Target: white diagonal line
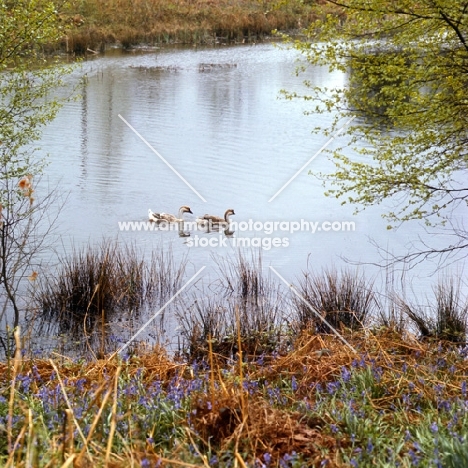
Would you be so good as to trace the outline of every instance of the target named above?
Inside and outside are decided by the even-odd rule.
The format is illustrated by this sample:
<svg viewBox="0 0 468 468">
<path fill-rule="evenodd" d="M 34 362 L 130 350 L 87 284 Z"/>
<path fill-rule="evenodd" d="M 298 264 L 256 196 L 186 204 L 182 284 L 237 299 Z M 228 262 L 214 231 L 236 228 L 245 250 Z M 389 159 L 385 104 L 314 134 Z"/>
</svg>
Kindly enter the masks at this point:
<svg viewBox="0 0 468 468">
<path fill-rule="evenodd" d="M 108 360 L 109 362 L 115 355 L 119 354 L 128 347 L 133 340 L 162 312 L 170 303 L 174 301 L 177 296 L 202 272 L 207 266 L 204 266 L 199 270 L 186 282 L 184 286 L 177 291 L 150 319 L 126 342 L 126 344 L 112 354 Z"/>
<path fill-rule="evenodd" d="M 317 151 L 290 179 L 276 192 L 274 196 L 267 201 L 270 202 L 276 198 L 309 164 L 337 137 L 351 122 L 356 116 L 353 116 Z"/>
<path fill-rule="evenodd" d="M 138 136 L 157 156 L 177 175 L 196 195 L 203 201 L 206 202 L 206 200 L 186 179 L 154 148 L 151 145 L 128 121 L 118 113 L 118 117 Z"/>
<path fill-rule="evenodd" d="M 354 347 L 330 324 L 328 322 L 325 318 L 321 316 L 309 302 L 295 289 L 293 285 L 287 282 L 285 278 L 284 278 L 271 266 L 268 267 L 287 285 L 298 298 L 308 306 L 309 306 L 313 313 L 328 326 L 337 337 L 356 354 L 358 354 Z"/>
</svg>

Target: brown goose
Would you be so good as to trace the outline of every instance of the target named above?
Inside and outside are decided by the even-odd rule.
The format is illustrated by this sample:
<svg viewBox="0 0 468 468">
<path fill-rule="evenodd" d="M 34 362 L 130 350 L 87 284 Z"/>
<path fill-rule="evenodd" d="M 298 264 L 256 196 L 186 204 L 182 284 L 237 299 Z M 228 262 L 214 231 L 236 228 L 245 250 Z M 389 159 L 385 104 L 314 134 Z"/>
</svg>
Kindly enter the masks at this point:
<svg viewBox="0 0 468 468">
<path fill-rule="evenodd" d="M 206 214 L 204 216 L 197 218 L 197 223 L 204 225 L 218 226 L 221 225 L 228 225 L 230 216 L 235 215 L 235 213 L 233 209 L 227 209 L 224 215 L 224 218 L 212 215 Z"/>
<path fill-rule="evenodd" d="M 193 214 L 193 213 L 188 205 L 182 205 L 179 210 L 178 217 L 172 214 L 166 213 L 154 213 L 150 208 L 148 211 L 148 215 L 149 221 L 156 222 L 160 223 L 161 222 L 171 223 L 182 222 L 184 213 L 189 213 Z"/>
</svg>

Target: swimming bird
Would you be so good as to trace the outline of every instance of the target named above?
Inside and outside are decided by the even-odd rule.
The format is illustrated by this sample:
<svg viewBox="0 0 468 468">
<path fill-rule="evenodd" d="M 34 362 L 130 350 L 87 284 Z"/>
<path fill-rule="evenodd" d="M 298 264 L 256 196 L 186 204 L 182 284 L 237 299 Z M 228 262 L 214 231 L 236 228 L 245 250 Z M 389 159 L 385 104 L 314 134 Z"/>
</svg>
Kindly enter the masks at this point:
<svg viewBox="0 0 468 468">
<path fill-rule="evenodd" d="M 224 218 L 212 215 L 206 214 L 204 216 L 197 218 L 197 222 L 202 225 L 205 225 L 218 227 L 221 225 L 225 226 L 229 225 L 229 220 L 230 216 L 235 215 L 234 209 L 227 209 L 224 215 Z"/>
<path fill-rule="evenodd" d="M 150 221 L 159 223 L 162 222 L 170 223 L 183 222 L 183 213 L 188 213 L 193 214 L 193 213 L 188 205 L 182 205 L 179 210 L 178 217 L 172 214 L 166 213 L 154 213 L 150 208 L 148 211 L 148 217 Z"/>
<path fill-rule="evenodd" d="M 159 214 L 154 213 L 151 209 L 148 209 L 148 218 L 150 222 L 158 222 L 160 221 Z"/>
</svg>

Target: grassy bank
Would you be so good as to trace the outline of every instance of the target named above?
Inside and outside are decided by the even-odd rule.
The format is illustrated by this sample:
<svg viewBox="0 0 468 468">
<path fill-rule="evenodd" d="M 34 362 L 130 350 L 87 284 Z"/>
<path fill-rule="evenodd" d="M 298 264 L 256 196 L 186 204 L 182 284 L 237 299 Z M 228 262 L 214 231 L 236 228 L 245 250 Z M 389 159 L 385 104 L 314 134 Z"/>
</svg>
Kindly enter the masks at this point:
<svg viewBox="0 0 468 468">
<path fill-rule="evenodd" d="M 126 339 L 109 348 L 105 342 L 106 317 L 101 307 L 109 307 L 116 316 L 130 306 L 137 312 L 140 301 L 169 298 L 180 286 L 186 266 L 174 264 L 167 253 L 157 252 L 147 265 L 139 260 L 138 253 L 130 247 L 118 253 L 116 244 L 105 243 L 99 248 L 82 250 L 63 262 L 57 280 L 51 279 L 38 288 L 37 314 L 41 311 L 72 339 L 75 333 L 91 353 L 74 352 L 78 359 L 53 352 L 40 359 L 16 330 L 9 349 L 16 350 L 10 359 L 0 360 L 0 467 L 237 467 L 241 468 L 356 467 L 468 467 L 468 347 L 466 343 L 468 309 L 456 282 L 444 281 L 435 289 L 432 305 L 418 306 L 390 294 L 384 304 L 364 275 L 347 271 L 304 271 L 293 297 L 263 269 L 260 255 L 216 259 L 219 275 L 204 288 L 202 283 L 179 302 L 172 318 L 177 318 L 181 347 L 172 354 L 160 346 L 151 348 L 134 342 L 119 355 L 112 354 Z M 102 329 L 102 342 L 90 340 L 94 328 Z"/>
<path fill-rule="evenodd" d="M 61 20 L 68 26 L 63 45 L 69 52 L 83 53 L 89 50 L 101 51 L 107 44 L 119 44 L 125 47 L 143 43 L 151 45 L 172 43 L 203 44 L 255 41 L 271 35 L 272 30 L 296 30 L 306 26 L 313 18 L 308 5 L 299 0 L 285 2 L 273 0 L 123 0 L 85 0 L 72 1 L 70 7 L 61 13 Z"/>
<path fill-rule="evenodd" d="M 344 335 L 351 348 L 329 335 L 300 334 L 288 352 L 267 354 L 251 359 L 226 360 L 213 353 L 198 361 L 182 362 L 169 358 L 162 349 L 141 350 L 131 356 L 86 362 L 56 356 L 53 360 L 26 358 L 17 353 L 16 358 L 0 364 L 0 464 L 7 467 L 84 466 L 135 467 L 320 467 L 359 466 L 396 467 L 455 467 L 468 466 L 468 443 L 467 348 L 433 342 L 419 343 L 386 328 L 379 331 Z"/>
</svg>

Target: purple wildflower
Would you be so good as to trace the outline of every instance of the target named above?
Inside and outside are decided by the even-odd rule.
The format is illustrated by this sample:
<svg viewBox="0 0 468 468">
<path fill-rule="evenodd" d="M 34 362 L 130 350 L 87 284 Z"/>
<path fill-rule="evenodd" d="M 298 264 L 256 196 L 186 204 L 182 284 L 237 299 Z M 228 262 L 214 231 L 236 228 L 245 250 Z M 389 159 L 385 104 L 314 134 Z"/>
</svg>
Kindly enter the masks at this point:
<svg viewBox="0 0 468 468">
<path fill-rule="evenodd" d="M 298 385 L 296 377 L 293 374 L 291 381 L 291 387 L 293 392 L 296 392 L 298 388 Z"/>
<path fill-rule="evenodd" d="M 341 369 L 341 374 L 342 378 L 345 383 L 349 382 L 351 378 L 351 372 L 346 368 L 348 367 L 343 366 Z"/>
<path fill-rule="evenodd" d="M 414 450 L 410 449 L 408 452 L 409 455 L 411 460 L 411 465 L 414 466 L 418 466 L 420 461 L 421 457 L 417 455 L 417 454 Z"/>
<path fill-rule="evenodd" d="M 327 392 L 331 395 L 332 395 L 339 389 L 340 385 L 340 383 L 338 382 L 329 382 L 326 384 L 327 390 Z"/>
</svg>

